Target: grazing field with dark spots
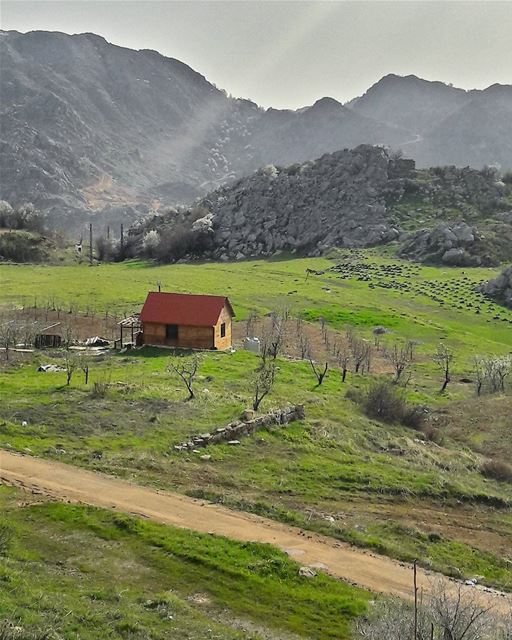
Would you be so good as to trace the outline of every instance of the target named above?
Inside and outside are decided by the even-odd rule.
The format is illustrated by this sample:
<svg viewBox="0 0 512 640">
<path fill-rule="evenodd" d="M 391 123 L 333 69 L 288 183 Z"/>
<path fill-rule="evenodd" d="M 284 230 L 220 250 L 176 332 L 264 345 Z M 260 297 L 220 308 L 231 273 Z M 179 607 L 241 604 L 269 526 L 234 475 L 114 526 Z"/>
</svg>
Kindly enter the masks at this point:
<svg viewBox="0 0 512 640">
<path fill-rule="evenodd" d="M 195 401 L 185 402 L 186 392 L 169 370 L 169 351 L 150 349 L 106 355 L 92 364 L 88 386 L 78 371 L 68 387 L 63 373 L 36 373 L 38 363 L 62 363 L 63 353 L 37 352 L 28 360 L 3 363 L 0 373 L 0 446 L 54 458 L 164 488 L 175 490 L 318 530 L 406 561 L 418 557 L 423 565 L 457 576 L 479 575 L 487 583 L 511 589 L 512 485 L 481 474 L 486 459 L 508 457 L 508 448 L 499 442 L 510 439 L 509 393 L 486 396 L 479 406 L 486 407 L 479 422 L 474 420 L 476 398 L 473 356 L 506 355 L 512 351 L 512 313 L 481 296 L 477 284 L 497 273 L 494 269 L 456 269 L 421 266 L 395 258 L 390 251 L 346 251 L 335 252 L 330 258 L 303 259 L 284 256 L 275 260 L 157 266 L 139 262 L 83 267 L 45 267 L 30 270 L 25 266 L 0 265 L 1 303 L 29 307 L 36 295 L 40 306 L 57 301 L 62 308 L 73 300 L 75 314 L 103 318 L 106 310 L 119 316 L 140 308 L 146 293 L 160 281 L 164 290 L 229 295 L 237 316 L 235 353 L 205 353 L 201 359 Z M 236 446 L 214 445 L 195 453 L 177 452 L 173 447 L 196 434 L 209 432 L 236 420 L 252 400 L 252 380 L 259 358 L 238 348 L 243 337 L 267 327 L 272 310 L 289 315 L 287 350 L 279 357 L 275 388 L 261 406 L 262 412 L 291 403 L 305 404 L 306 419 L 280 429 L 259 431 Z M 368 418 L 357 399 L 376 379 L 392 379 L 389 349 L 407 340 L 414 344 L 414 357 L 403 393 L 409 403 L 425 407 L 430 421 L 428 431 L 397 424 Z M 349 332 L 372 346 L 370 373 L 354 373 L 352 363 L 344 384 L 336 357 L 331 358 L 326 379 L 319 387 L 307 359 L 300 359 L 297 335 L 304 322 L 316 360 L 326 358 L 325 344 L 346 344 Z M 454 351 L 450 385 L 440 394 L 442 375 L 432 356 L 440 343 Z M 501 417 L 488 427 L 484 421 L 495 414 Z M 94 383 L 101 383 L 104 393 L 94 394 Z"/>
</svg>

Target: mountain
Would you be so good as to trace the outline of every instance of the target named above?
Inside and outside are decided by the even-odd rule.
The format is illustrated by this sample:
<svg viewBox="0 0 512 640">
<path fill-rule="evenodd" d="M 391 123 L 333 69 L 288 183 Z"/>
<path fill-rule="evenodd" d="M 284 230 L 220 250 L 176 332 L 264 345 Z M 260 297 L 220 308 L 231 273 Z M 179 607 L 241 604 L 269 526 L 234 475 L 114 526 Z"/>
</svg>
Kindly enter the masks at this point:
<svg viewBox="0 0 512 640">
<path fill-rule="evenodd" d="M 152 257 L 165 261 L 196 257 L 226 260 L 272 255 L 282 250 L 316 257 L 335 247 L 365 247 L 398 241 L 399 252 L 405 257 L 424 262 L 461 266 L 489 265 L 512 259 L 512 212 L 506 212 L 512 201 L 512 186 L 499 181 L 495 171 L 453 167 L 416 170 L 414 161 L 397 157 L 379 146 L 361 145 L 356 148 L 323 155 L 317 160 L 282 168 L 269 165 L 249 176 L 217 189 L 198 201 L 193 208 L 174 210 L 152 218 L 130 230 L 127 250 L 130 255 Z"/>
<path fill-rule="evenodd" d="M 401 77 L 392 74 L 383 78 L 369 89 L 363 96 L 352 101 L 348 106 L 357 113 L 392 126 L 400 126 L 410 131 L 410 140 L 401 143 L 399 147 L 410 156 L 414 157 L 420 166 L 451 165 L 481 167 L 488 165 L 496 165 L 509 170 L 512 166 L 512 85 L 493 85 L 482 91 L 476 90 L 466 91 L 438 82 L 431 82 L 412 76 Z"/>
<path fill-rule="evenodd" d="M 79 225 L 95 213 L 98 220 L 131 221 L 169 204 L 189 202 L 219 186 L 246 175 L 267 164 L 290 165 L 364 143 L 403 149 L 422 164 L 469 163 L 479 166 L 493 162 L 512 167 L 510 120 L 510 87 L 492 87 L 482 92 L 469 92 L 411 77 L 386 76 L 363 96 L 345 105 L 325 96 L 312 105 L 296 110 L 263 109 L 249 100 L 231 98 L 184 63 L 149 50 L 136 51 L 110 44 L 104 38 L 90 33 L 75 35 L 39 31 L 26 33 L 0 32 L 1 75 L 0 197 L 15 206 L 30 200 L 57 226 Z"/>
<path fill-rule="evenodd" d="M 336 104 L 326 107 L 326 100 L 300 112 L 272 109 L 265 111 L 250 101 L 232 99 L 186 65 L 152 51 L 136 51 L 112 45 L 95 34 L 68 35 L 44 32 L 3 32 L 0 41 L 2 111 L 1 115 L 2 135 L 1 145 L 2 197 L 13 204 L 26 199 L 45 209 L 90 210 L 154 201 L 187 201 L 232 178 L 249 173 L 264 163 L 301 161 L 322 152 L 357 143 L 363 138 L 375 143 L 393 143 L 401 137 L 394 127 L 383 127 Z"/>
<path fill-rule="evenodd" d="M 405 128 L 414 133 L 423 134 L 456 111 L 467 103 L 469 92 L 438 82 L 432 82 L 424 80 L 412 75 L 404 77 L 393 74 L 389 74 L 372 86 L 363 96 L 352 101 L 349 105 L 351 109 L 360 114 L 378 121 Z"/>
</svg>

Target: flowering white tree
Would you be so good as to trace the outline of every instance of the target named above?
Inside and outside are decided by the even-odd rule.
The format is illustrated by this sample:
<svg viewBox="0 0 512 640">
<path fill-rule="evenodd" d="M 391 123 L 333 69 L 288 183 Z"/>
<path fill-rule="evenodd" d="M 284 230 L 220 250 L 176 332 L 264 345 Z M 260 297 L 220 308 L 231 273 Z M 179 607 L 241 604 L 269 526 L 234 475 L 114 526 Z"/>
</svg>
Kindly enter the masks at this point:
<svg viewBox="0 0 512 640">
<path fill-rule="evenodd" d="M 158 246 L 160 242 L 160 233 L 154 229 L 149 231 L 144 235 L 143 242 L 143 249 L 147 254 L 152 255 Z"/>
</svg>

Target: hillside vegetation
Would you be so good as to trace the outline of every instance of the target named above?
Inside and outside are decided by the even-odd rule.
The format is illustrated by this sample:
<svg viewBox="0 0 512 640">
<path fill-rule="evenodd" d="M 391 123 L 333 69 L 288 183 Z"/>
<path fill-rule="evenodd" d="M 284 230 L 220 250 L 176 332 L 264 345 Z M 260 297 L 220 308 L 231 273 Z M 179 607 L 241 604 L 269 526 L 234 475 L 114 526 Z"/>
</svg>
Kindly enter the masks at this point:
<svg viewBox="0 0 512 640">
<path fill-rule="evenodd" d="M 184 402 L 188 394 L 169 369 L 169 353 L 164 350 L 145 350 L 91 358 L 89 385 L 78 369 L 68 387 L 65 372 L 37 373 L 37 362 L 65 366 L 65 353 L 38 353 L 35 361 L 13 361 L 0 375 L 0 445 L 58 459 L 252 511 L 325 533 L 405 560 L 419 559 L 424 565 L 454 576 L 474 577 L 505 589 L 512 588 L 510 565 L 512 484 L 488 472 L 487 463 L 506 465 L 509 458 L 511 395 L 486 391 L 478 401 L 473 356 L 502 356 L 511 352 L 511 314 L 481 296 L 475 286 L 492 275 L 492 270 L 441 270 L 359 252 L 341 254 L 336 260 L 314 259 L 155 267 L 135 262 L 97 267 L 48 267 L 35 272 L 20 266 L 0 266 L 3 300 L 25 305 L 29 314 L 34 300 L 65 309 L 64 301 L 74 300 L 89 317 L 135 310 L 158 279 L 166 289 L 229 294 L 240 321 L 235 334 L 243 337 L 252 311 L 262 314 L 282 308 L 284 299 L 290 311 L 290 335 L 297 331 L 297 315 L 310 323 L 315 358 L 322 362 L 323 322 L 327 325 L 329 341 L 344 340 L 347 325 L 374 347 L 370 372 L 355 373 L 352 362 L 344 384 L 338 362 L 332 361 L 325 380 L 319 387 L 308 361 L 279 356 L 275 386 L 260 410 L 303 402 L 307 418 L 277 431 L 262 431 L 237 446 L 211 445 L 198 454 L 176 451 L 175 446 L 195 434 L 209 432 L 234 420 L 251 404 L 253 375 L 259 358 L 244 351 L 205 354 L 201 361 L 195 401 Z M 411 406 L 428 406 L 428 423 L 405 425 L 398 418 L 388 421 L 369 416 L 360 400 L 376 380 L 393 378 L 393 369 L 386 354 L 396 342 L 408 338 L 417 343 L 407 386 L 397 388 Z M 444 394 L 438 394 L 444 377 L 432 356 L 443 341 L 454 354 L 450 382 Z M 380 325 L 387 331 L 374 346 L 374 330 Z M 52 296 L 57 275 L 60 283 L 60 301 Z"/>
</svg>

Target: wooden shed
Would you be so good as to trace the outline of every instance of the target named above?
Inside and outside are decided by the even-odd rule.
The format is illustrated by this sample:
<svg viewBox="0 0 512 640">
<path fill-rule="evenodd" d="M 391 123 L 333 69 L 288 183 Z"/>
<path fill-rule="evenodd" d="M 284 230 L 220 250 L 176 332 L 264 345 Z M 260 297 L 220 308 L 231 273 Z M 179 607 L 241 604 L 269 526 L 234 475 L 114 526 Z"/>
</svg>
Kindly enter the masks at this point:
<svg viewBox="0 0 512 640">
<path fill-rule="evenodd" d="M 36 332 L 34 340 L 34 345 L 36 349 L 53 348 L 57 348 L 61 346 L 63 341 L 61 323 L 59 322 L 43 328 Z"/>
<path fill-rule="evenodd" d="M 140 319 L 142 330 L 142 343 L 146 345 L 158 345 L 182 348 L 201 349 L 217 349 L 222 350 L 232 347 L 232 319 L 235 314 L 227 297 L 221 296 L 181 294 L 177 293 L 149 292 L 141 312 Z"/>
</svg>

